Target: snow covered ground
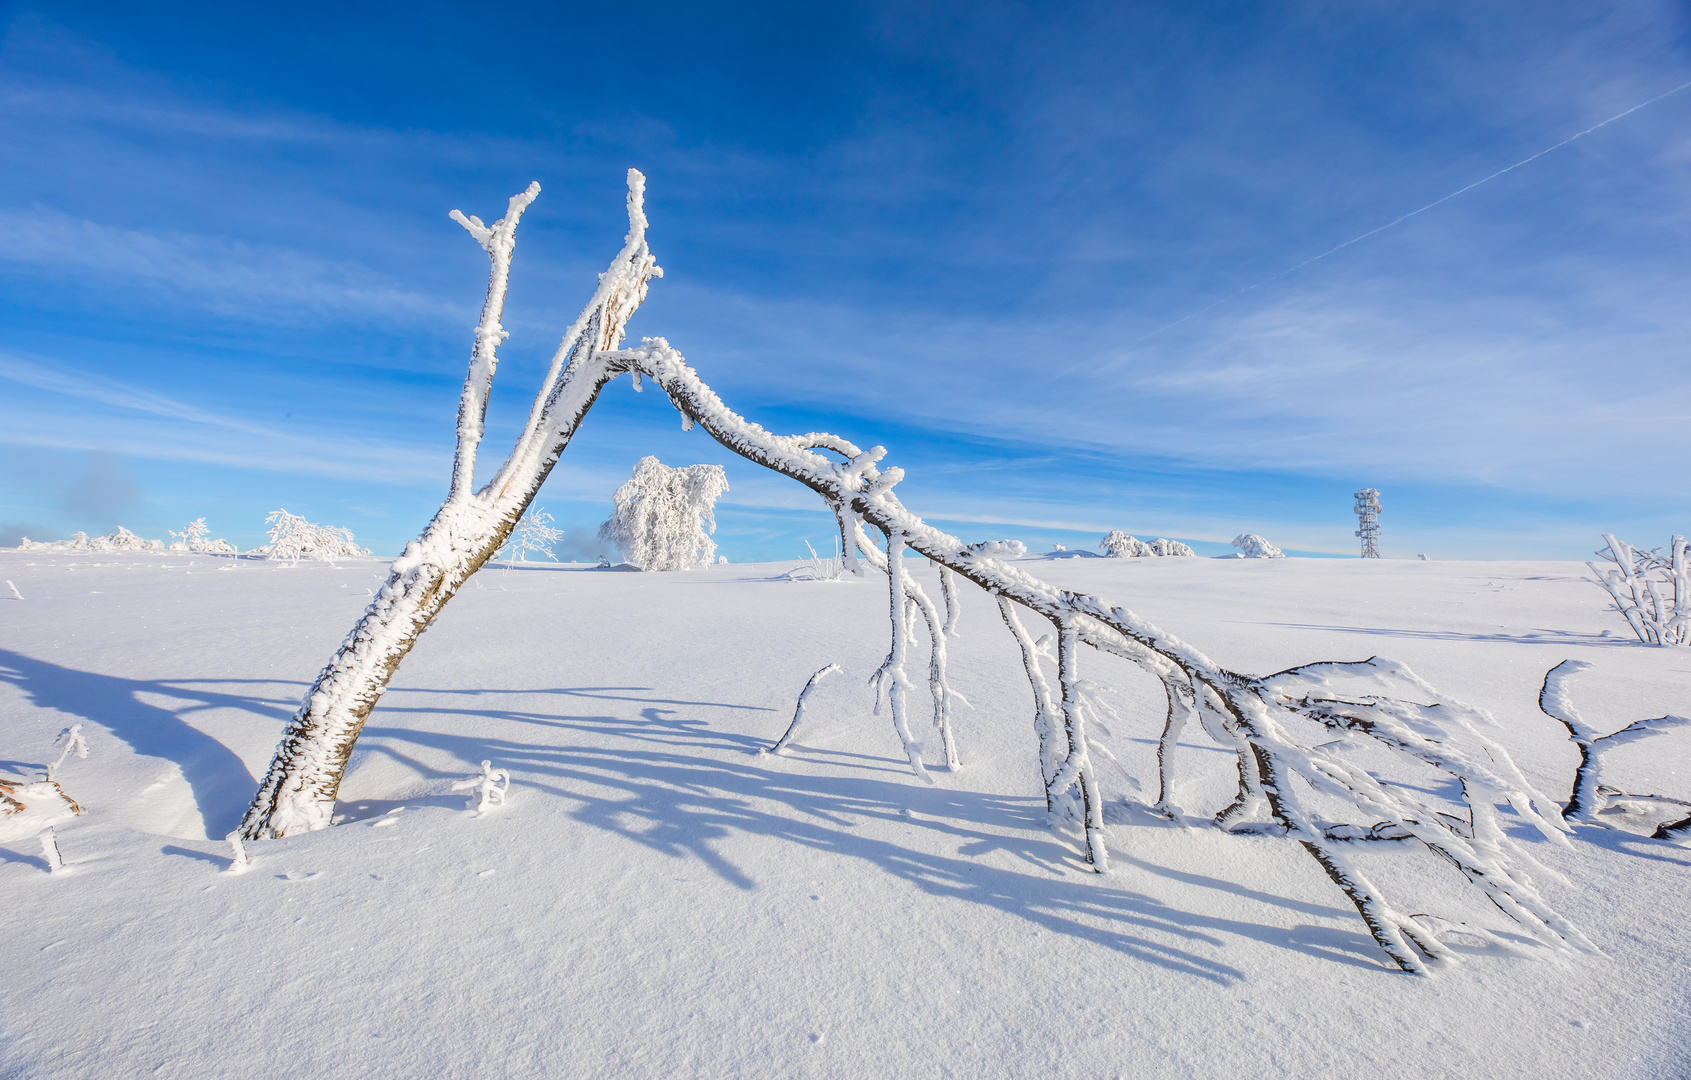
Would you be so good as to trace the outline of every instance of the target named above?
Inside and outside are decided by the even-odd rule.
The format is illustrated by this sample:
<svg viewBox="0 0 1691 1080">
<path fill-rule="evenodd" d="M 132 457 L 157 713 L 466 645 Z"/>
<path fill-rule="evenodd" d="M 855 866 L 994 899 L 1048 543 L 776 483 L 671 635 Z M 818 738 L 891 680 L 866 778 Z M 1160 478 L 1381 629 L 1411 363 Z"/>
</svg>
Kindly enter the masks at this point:
<svg viewBox="0 0 1691 1080">
<path fill-rule="evenodd" d="M 1546 895 L 1605 951 L 1600 957 L 1512 955 L 1475 943 L 1465 961 L 1424 979 L 1392 970 L 1343 896 L 1292 840 L 1223 834 L 1202 822 L 1230 797 L 1231 758 L 1189 729 L 1184 826 L 1152 817 L 1127 799 L 1152 800 L 1161 690 L 1118 660 L 1088 653 L 1084 673 L 1118 689 L 1111 745 L 1140 788 L 1114 773 L 1109 876 L 1086 873 L 1073 839 L 1044 827 L 1027 685 L 1016 649 L 987 598 L 967 584 L 951 678 L 976 706 L 956 717 L 964 769 L 920 785 L 864 683 L 887 650 L 883 583 L 775 581 L 785 564 L 649 575 L 533 565 L 478 574 L 413 650 L 369 723 L 343 789 L 339 828 L 249 847 L 251 870 L 232 875 L 226 842 L 297 700 L 386 573 L 375 558 L 288 567 L 199 555 L 0 553 L 0 572 L 24 598 L 0 591 L 0 775 L 34 778 L 58 756 L 54 736 L 80 721 L 92 751 L 57 774 L 87 813 L 56 830 L 67 870 L 50 875 L 34 838 L 0 847 L 0 1077 L 1046 1076 L 1691 1077 L 1691 849 L 1620 830 L 1579 829 L 1569 849 L 1511 830 L 1562 881 L 1542 880 Z M 1541 789 L 1565 794 L 1577 753 L 1535 701 L 1545 670 L 1569 657 L 1592 663 L 1572 685 L 1587 718 L 1605 729 L 1691 708 L 1691 652 L 1639 646 L 1579 564 L 1167 559 L 1027 559 L 1024 569 L 1130 606 L 1238 671 L 1385 654 L 1499 719 L 1497 738 Z M 1605 778 L 1629 789 L 1691 799 L 1691 729 L 1617 749 Z M 1385 871 L 1439 894 L 1442 912 L 1505 931 L 1509 923 L 1423 852 L 1380 844 Z M 486 761 L 513 774 L 508 805 L 477 817 L 449 787 Z M 790 756 L 758 755 L 783 732 L 805 679 L 831 660 L 845 670 L 814 691 Z"/>
</svg>

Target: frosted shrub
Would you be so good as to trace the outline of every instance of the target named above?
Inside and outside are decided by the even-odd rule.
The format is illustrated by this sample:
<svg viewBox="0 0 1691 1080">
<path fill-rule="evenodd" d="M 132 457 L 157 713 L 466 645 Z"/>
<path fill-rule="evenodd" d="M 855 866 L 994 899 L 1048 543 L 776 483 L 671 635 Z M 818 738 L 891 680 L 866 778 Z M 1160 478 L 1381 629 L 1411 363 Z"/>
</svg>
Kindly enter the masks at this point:
<svg viewBox="0 0 1691 1080">
<path fill-rule="evenodd" d="M 168 550 L 177 551 L 184 551 L 197 554 L 219 554 L 232 555 L 237 554 L 236 548 L 224 539 L 208 540 L 209 530 L 203 516 L 187 523 L 182 532 L 170 531 L 169 534 L 172 539 Z"/>
<path fill-rule="evenodd" d="M 526 555 L 531 553 L 544 555 L 553 561 L 557 561 L 551 546 L 563 538 L 563 531 L 550 526 L 554 518 L 541 507 L 536 506 L 525 512 L 514 528 L 510 538 L 496 555 L 509 561 L 515 556 L 515 561 L 526 562 Z"/>
<path fill-rule="evenodd" d="M 1142 541 L 1119 530 L 1113 530 L 1102 539 L 1099 546 L 1112 558 L 1171 556 L 1195 557 L 1195 552 L 1188 545 L 1164 538 L 1158 538 L 1149 542 Z"/>
<path fill-rule="evenodd" d="M 369 550 L 356 545 L 352 531 L 344 528 L 314 524 L 282 508 L 267 515 L 269 543 L 253 552 L 268 560 L 295 562 L 303 559 L 322 561 L 369 554 Z"/>
<path fill-rule="evenodd" d="M 615 544 L 626 561 L 644 570 L 672 571 L 707 567 L 714 561 L 716 547 L 709 534 L 715 530 L 714 503 L 729 488 L 722 467 L 705 464 L 674 468 L 663 465 L 654 455 L 640 459 L 631 478 L 613 494 L 614 515 L 600 527 L 599 539 Z"/>
<path fill-rule="evenodd" d="M 1151 547 L 1144 542 L 1119 530 L 1113 530 L 1102 539 L 1100 546 L 1109 558 L 1145 557 L 1153 554 Z"/>
<path fill-rule="evenodd" d="M 80 551 L 91 552 L 146 551 L 155 552 L 165 550 L 161 541 L 143 539 L 119 525 L 114 533 L 90 538 L 85 532 L 76 532 L 69 540 L 50 542 L 31 541 L 26 537 L 20 539 L 19 550 L 30 551 Z"/>
<path fill-rule="evenodd" d="M 1283 552 L 1259 535 L 1246 533 L 1236 537 L 1232 542 L 1232 546 L 1241 550 L 1238 557 L 1249 558 L 1284 558 Z"/>
<path fill-rule="evenodd" d="M 1691 567 L 1688 563 L 1687 540 L 1681 535 L 1673 536 L 1666 556 L 1659 548 L 1646 552 L 1634 548 L 1610 534 L 1603 534 L 1608 549 L 1595 553 L 1613 565 L 1603 568 L 1587 562 L 1598 582 L 1614 599 L 1614 607 L 1626 620 L 1640 641 L 1655 645 L 1691 645 Z"/>
<path fill-rule="evenodd" d="M 846 564 L 836 537 L 833 555 L 825 557 L 820 555 L 808 540 L 803 541 L 810 554 L 809 560 L 783 575 L 787 580 L 839 581 L 846 573 Z"/>
<path fill-rule="evenodd" d="M 451 791 L 475 791 L 479 794 L 474 808 L 478 814 L 484 813 L 493 805 L 504 805 L 510 782 L 509 771 L 502 769 L 494 769 L 489 760 L 482 760 L 482 774 L 451 783 Z"/>
<path fill-rule="evenodd" d="M 1195 551 L 1189 546 L 1183 543 L 1163 538 L 1157 538 L 1150 542 L 1150 546 L 1154 555 L 1161 556 L 1184 557 L 1195 557 Z"/>
</svg>

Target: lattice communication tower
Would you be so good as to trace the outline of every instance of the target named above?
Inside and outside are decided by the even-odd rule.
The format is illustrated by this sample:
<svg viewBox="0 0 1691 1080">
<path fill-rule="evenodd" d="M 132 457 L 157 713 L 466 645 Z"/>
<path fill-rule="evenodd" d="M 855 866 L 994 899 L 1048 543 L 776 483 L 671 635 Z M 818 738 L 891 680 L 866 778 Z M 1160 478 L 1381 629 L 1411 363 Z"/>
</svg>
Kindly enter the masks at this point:
<svg viewBox="0 0 1691 1080">
<path fill-rule="evenodd" d="M 1357 491 L 1354 496 L 1356 500 L 1354 511 L 1359 519 L 1359 527 L 1354 534 L 1361 539 L 1361 558 L 1381 558 L 1377 543 L 1380 530 L 1378 518 L 1381 508 L 1379 501 L 1380 491 L 1370 488 Z"/>
</svg>

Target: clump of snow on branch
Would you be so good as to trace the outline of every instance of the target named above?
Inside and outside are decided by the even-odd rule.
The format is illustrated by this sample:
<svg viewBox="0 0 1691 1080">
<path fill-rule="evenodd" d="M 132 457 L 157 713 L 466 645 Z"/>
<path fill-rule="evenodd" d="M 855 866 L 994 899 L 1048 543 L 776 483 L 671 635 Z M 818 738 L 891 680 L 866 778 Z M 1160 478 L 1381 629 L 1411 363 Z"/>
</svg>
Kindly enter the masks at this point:
<svg viewBox="0 0 1691 1080">
<path fill-rule="evenodd" d="M 451 791 L 477 791 L 474 808 L 478 814 L 487 812 L 494 805 L 504 806 L 510 782 L 509 772 L 504 769 L 494 769 L 489 760 L 482 760 L 481 765 L 482 771 L 480 775 L 453 782 L 451 786 Z"/>
<path fill-rule="evenodd" d="M 784 752 L 797 730 L 804 714 L 807 700 L 817 684 L 829 675 L 840 671 L 838 664 L 831 662 L 811 676 L 798 696 L 793 717 L 787 730 L 775 744 L 759 754 L 780 754 Z"/>
<path fill-rule="evenodd" d="M 171 539 L 169 550 L 203 554 L 235 555 L 238 551 L 225 539 L 208 539 L 209 531 L 203 516 L 188 523 L 181 532 L 169 531 Z"/>
<path fill-rule="evenodd" d="M 1539 698 L 1541 710 L 1564 725 L 1581 753 L 1574 777 L 1570 796 L 1563 808 L 1564 817 L 1584 824 L 1609 827 L 1611 822 L 1633 824 L 1634 818 L 1658 839 L 1670 839 L 1691 834 L 1691 802 L 1659 795 L 1630 793 L 1603 783 L 1602 755 L 1605 750 L 1691 724 L 1691 718 L 1671 715 L 1637 721 L 1609 734 L 1600 735 L 1575 708 L 1569 686 L 1572 676 L 1593 666 L 1589 663 L 1568 659 L 1550 670 L 1544 679 Z"/>
<path fill-rule="evenodd" d="M 1600 584 L 1614 600 L 1613 609 L 1622 615 L 1642 643 L 1667 646 L 1691 644 L 1691 565 L 1685 536 L 1673 535 L 1666 555 L 1658 547 L 1647 552 L 1632 547 L 1611 534 L 1603 534 L 1608 548 L 1595 553 L 1611 565 L 1603 567 L 1587 562 Z"/>
<path fill-rule="evenodd" d="M 79 759 L 86 759 L 89 752 L 87 742 L 81 733 L 82 725 L 78 723 L 70 726 L 62 731 L 55 741 L 55 745 L 62 743 L 64 748 L 59 757 L 47 770 L 46 776 L 49 781 L 56 780 L 58 770 L 67 758 L 73 754 Z"/>
<path fill-rule="evenodd" d="M 1236 557 L 1251 558 L 1284 558 L 1283 552 L 1260 535 L 1245 533 L 1232 540 L 1232 546 L 1240 550 Z"/>
<path fill-rule="evenodd" d="M 1183 543 L 1163 538 L 1158 538 L 1149 542 L 1142 541 L 1119 530 L 1113 530 L 1101 540 L 1099 547 L 1111 558 L 1175 556 L 1195 557 L 1194 549 Z"/>
<path fill-rule="evenodd" d="M 721 466 L 705 464 L 674 468 L 663 465 L 655 456 L 646 456 L 638 462 L 630 479 L 615 491 L 613 516 L 601 526 L 599 538 L 615 545 L 628 563 L 648 571 L 676 571 L 707 567 L 714 562 L 716 546 L 709 536 L 715 530 L 714 503 L 729 488 Z"/>
<path fill-rule="evenodd" d="M 231 848 L 231 864 L 223 872 L 229 874 L 241 874 L 250 869 L 254 860 L 247 853 L 238 829 L 225 837 Z"/>
<path fill-rule="evenodd" d="M 542 554 L 553 561 L 557 561 L 552 547 L 563 538 L 563 531 L 550 526 L 554 517 L 539 506 L 532 506 L 521 518 L 513 529 L 510 538 L 495 556 L 524 563 L 528 554 Z"/>
<path fill-rule="evenodd" d="M 268 560 L 294 562 L 302 560 L 330 561 L 339 558 L 368 555 L 370 551 L 356 544 L 354 535 L 349 529 L 312 523 L 283 509 L 279 509 L 266 516 L 269 543 L 252 552 Z"/>
<path fill-rule="evenodd" d="M 84 532 L 77 532 L 67 541 L 31 541 L 27 537 L 21 538 L 18 550 L 43 552 L 54 551 L 98 552 L 141 551 L 155 552 L 165 550 L 162 541 L 143 539 L 120 525 L 115 532 L 102 536 L 90 537 Z"/>
</svg>

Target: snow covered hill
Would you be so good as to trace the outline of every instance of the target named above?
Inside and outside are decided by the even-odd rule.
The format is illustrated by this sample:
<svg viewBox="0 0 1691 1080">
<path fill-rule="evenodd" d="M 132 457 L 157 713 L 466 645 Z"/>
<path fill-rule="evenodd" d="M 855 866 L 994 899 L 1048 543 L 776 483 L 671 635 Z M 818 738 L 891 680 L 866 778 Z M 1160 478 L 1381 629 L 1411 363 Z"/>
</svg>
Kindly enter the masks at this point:
<svg viewBox="0 0 1691 1080">
<path fill-rule="evenodd" d="M 961 636 L 951 643 L 952 683 L 975 704 L 955 717 L 963 769 L 920 784 L 865 681 L 886 655 L 884 583 L 778 580 L 787 563 L 650 575 L 531 565 L 477 574 L 408 657 L 359 741 L 333 830 L 247 845 L 252 867 L 235 875 L 227 842 L 299 697 L 386 575 L 379 559 L 287 566 L 209 556 L 0 552 L 0 572 L 24 599 L 0 598 L 0 777 L 39 778 L 62 728 L 81 722 L 91 755 L 64 761 L 56 778 L 85 812 L 55 829 L 66 868 L 50 875 L 35 838 L 0 845 L 0 1076 L 635 1077 L 1334 1076 L 1691 1077 L 1691 849 L 1625 829 L 1579 828 L 1569 849 L 1509 830 L 1544 866 L 1540 887 L 1605 953 L 1570 959 L 1473 940 L 1464 961 L 1423 979 L 1392 970 L 1345 898 L 1291 839 L 1225 834 L 1206 823 L 1232 793 L 1232 758 L 1193 725 L 1182 743 L 1184 822 L 1150 815 L 1163 691 L 1120 660 L 1088 659 L 1089 676 L 1113 686 L 1109 875 L 1087 873 L 1074 837 L 1046 828 L 1022 659 L 985 594 L 965 584 Z M 1570 657 L 1592 663 L 1573 686 L 1588 720 L 1605 730 L 1691 708 L 1691 652 L 1639 646 L 1578 564 L 1079 558 L 1037 563 L 1039 576 L 1125 604 L 1237 670 L 1265 672 L 1316 660 L 1391 656 L 1500 721 L 1493 734 L 1537 787 L 1564 797 L 1578 756 L 1565 731 L 1536 707 L 1544 672 Z M 1691 729 L 1617 748 L 1605 776 L 1629 790 L 1691 799 Z M 1510 924 L 1425 852 L 1402 850 L 1381 871 L 1451 900 L 1465 921 L 1507 934 Z M 476 815 L 452 783 L 480 773 L 483 760 L 512 774 L 507 805 Z M 832 660 L 845 674 L 818 684 L 789 754 L 769 756 L 809 675 Z"/>
</svg>

